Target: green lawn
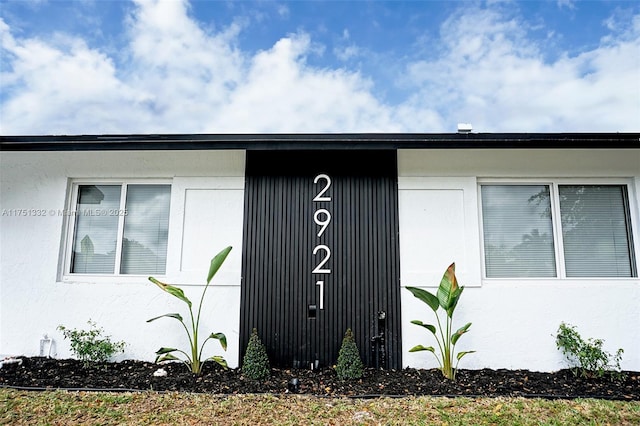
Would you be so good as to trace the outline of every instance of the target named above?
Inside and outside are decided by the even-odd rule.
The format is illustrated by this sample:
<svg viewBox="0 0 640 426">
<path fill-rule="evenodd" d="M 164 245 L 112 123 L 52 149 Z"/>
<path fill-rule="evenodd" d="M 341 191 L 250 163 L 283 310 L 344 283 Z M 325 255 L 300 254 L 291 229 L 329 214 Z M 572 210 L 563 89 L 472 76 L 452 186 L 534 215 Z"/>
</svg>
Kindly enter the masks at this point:
<svg viewBox="0 0 640 426">
<path fill-rule="evenodd" d="M 445 398 L 421 397 L 364 399 L 324 398 L 305 396 L 243 395 L 227 396 L 181 393 L 98 393 L 58 391 L 34 392 L 0 389 L 0 424 L 22 425 L 75 424 L 91 425 L 128 424 L 177 425 L 217 424 L 262 425 L 295 425 L 299 424 L 360 425 L 378 424 L 455 425 L 485 424 L 506 425 L 627 425 L 640 425 L 640 401 L 628 402 L 593 400 L 553 400 L 510 398 Z"/>
</svg>

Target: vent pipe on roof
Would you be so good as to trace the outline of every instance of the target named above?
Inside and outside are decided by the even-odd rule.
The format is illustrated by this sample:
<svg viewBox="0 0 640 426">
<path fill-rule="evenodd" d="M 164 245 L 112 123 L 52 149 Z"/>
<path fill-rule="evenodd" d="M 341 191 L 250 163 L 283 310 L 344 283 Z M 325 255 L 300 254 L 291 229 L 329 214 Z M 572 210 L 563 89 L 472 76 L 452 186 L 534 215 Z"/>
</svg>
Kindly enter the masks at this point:
<svg viewBox="0 0 640 426">
<path fill-rule="evenodd" d="M 458 123 L 457 128 L 458 133 L 470 133 L 472 130 L 472 124 L 468 123 Z"/>
</svg>

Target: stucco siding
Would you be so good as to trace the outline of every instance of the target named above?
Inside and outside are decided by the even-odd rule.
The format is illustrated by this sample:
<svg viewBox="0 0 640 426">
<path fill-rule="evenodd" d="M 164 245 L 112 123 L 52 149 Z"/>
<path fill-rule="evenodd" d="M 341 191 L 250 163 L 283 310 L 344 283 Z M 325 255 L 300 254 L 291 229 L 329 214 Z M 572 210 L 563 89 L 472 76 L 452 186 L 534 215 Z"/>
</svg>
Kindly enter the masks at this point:
<svg viewBox="0 0 640 426">
<path fill-rule="evenodd" d="M 244 151 L 193 151 L 163 152 L 45 152 L 41 153 L 1 152 L 1 239 L 0 355 L 39 355 L 39 341 L 45 332 L 55 339 L 57 357 L 70 357 L 69 344 L 56 329 L 59 323 L 71 328 L 87 328 L 87 320 L 92 319 L 115 339 L 127 341 L 126 353 L 120 357 L 153 360 L 155 350 L 162 346 L 187 346 L 186 335 L 178 322 L 167 318 L 148 324 L 146 319 L 169 312 L 185 313 L 186 305 L 160 290 L 143 277 L 68 277 L 63 272 L 66 214 L 71 179 L 95 180 L 106 179 L 168 179 L 172 184 L 172 193 L 167 272 L 164 278 L 167 282 L 186 284 L 185 292 L 197 305 L 206 276 L 210 259 L 226 245 L 234 245 L 234 250 L 207 294 L 201 323 L 202 333 L 224 332 L 231 343 L 224 354 L 215 343 L 209 344 L 211 353 L 222 354 L 235 366 L 238 354 L 239 319 L 244 160 Z M 202 196 L 189 201 L 189 195 L 195 192 Z M 197 230 L 193 229 L 194 221 L 202 221 Z"/>
<path fill-rule="evenodd" d="M 0 152 L 0 351 L 0 355 L 38 355 L 40 338 L 46 332 L 56 340 L 56 357 L 72 356 L 57 326 L 83 328 L 90 317 L 115 339 L 128 343 L 124 357 L 153 361 L 157 347 L 188 345 L 180 323 L 167 319 L 148 324 L 146 319 L 169 312 L 185 312 L 183 303 L 158 289 L 144 277 L 81 277 L 65 274 L 69 194 L 73 180 L 161 179 L 172 183 L 166 282 L 182 283 L 189 298 L 198 301 L 211 257 L 226 245 L 234 245 L 232 253 L 214 281 L 204 304 L 202 332 L 225 332 L 230 346 L 225 354 L 214 341 L 208 353 L 224 355 L 232 367 L 238 365 L 239 352 L 245 152 L 240 150 L 218 151 Z M 456 323 L 474 322 L 468 333 L 460 339 L 457 349 L 478 351 L 461 361 L 462 368 L 524 368 L 549 372 L 565 366 L 553 336 L 562 320 L 577 326 L 583 337 L 603 338 L 608 351 L 624 348 L 622 368 L 640 371 L 640 278 L 605 279 L 485 279 L 479 188 L 482 182 L 543 181 L 562 179 L 568 182 L 614 182 L 628 185 L 636 267 L 640 259 L 640 149 L 584 150 L 411 149 L 398 151 L 398 170 L 403 366 L 432 368 L 438 366 L 430 353 L 408 353 L 414 345 L 435 343 L 426 331 L 409 323 L 416 318 L 430 323 L 434 314 L 403 287 L 410 285 L 435 290 L 446 267 L 455 260 L 460 283 L 467 286 L 455 315 Z"/>
<path fill-rule="evenodd" d="M 519 368 L 548 371 L 566 367 L 563 357 L 556 348 L 554 335 L 562 321 L 576 325 L 582 336 L 605 339 L 605 349 L 612 353 L 621 347 L 625 350 L 621 367 L 632 370 L 640 370 L 640 280 L 636 278 L 594 279 L 486 279 L 483 272 L 482 245 L 478 184 L 485 181 L 547 181 L 558 177 L 573 182 L 612 182 L 628 184 L 636 263 L 639 256 L 638 215 L 640 152 L 636 150 L 417 150 L 402 150 L 398 153 L 401 244 L 401 286 L 419 286 L 434 292 L 447 265 L 455 260 L 460 284 L 467 286 L 454 317 L 458 326 L 473 321 L 470 331 L 460 339 L 457 349 L 478 351 L 462 359 L 461 368 Z M 427 352 L 409 353 L 408 349 L 418 344 L 435 344 L 430 333 L 409 323 L 415 318 L 429 323 L 434 320 L 431 310 L 403 289 L 402 300 L 404 365 L 429 368 L 438 367 L 434 357 Z M 419 232 L 408 232 L 421 223 L 425 224 Z"/>
</svg>

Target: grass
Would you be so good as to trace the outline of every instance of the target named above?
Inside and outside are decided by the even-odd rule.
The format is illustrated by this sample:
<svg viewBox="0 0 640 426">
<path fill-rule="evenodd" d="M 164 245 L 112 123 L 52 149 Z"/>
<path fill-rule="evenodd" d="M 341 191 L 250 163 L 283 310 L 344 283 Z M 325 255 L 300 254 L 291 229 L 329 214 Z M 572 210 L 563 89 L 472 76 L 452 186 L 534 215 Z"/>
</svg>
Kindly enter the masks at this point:
<svg viewBox="0 0 640 426">
<path fill-rule="evenodd" d="M 458 425 L 481 424 L 504 425 L 610 425 L 640 424 L 640 401 L 627 402 L 587 399 L 579 400 L 553 400 L 510 398 L 445 398 L 421 397 L 365 399 L 323 398 L 306 396 L 246 395 L 225 396 L 184 393 L 101 393 L 57 391 L 29 392 L 0 388 L 0 424 L 23 425 L 64 425 L 68 424 L 101 425 L 127 424 L 140 425 L 196 425 L 200 424 L 249 425 L 296 425 L 300 424 L 335 425 L 394 425 L 399 424 L 432 425 Z"/>
</svg>

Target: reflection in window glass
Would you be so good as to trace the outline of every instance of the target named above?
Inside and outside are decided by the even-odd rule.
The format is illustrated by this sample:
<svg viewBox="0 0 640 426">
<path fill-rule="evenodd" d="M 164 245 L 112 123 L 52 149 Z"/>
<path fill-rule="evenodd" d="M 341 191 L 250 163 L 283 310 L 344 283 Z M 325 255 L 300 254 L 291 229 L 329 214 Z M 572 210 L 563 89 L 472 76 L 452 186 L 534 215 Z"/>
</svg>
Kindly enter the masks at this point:
<svg viewBox="0 0 640 426">
<path fill-rule="evenodd" d="M 486 276 L 490 278 L 505 277 L 556 277 L 556 267 L 552 225 L 550 191 L 548 185 L 483 185 L 481 188 Z"/>
<path fill-rule="evenodd" d="M 567 277 L 633 277 L 627 195 L 624 187 L 619 185 L 589 185 L 571 186 L 559 186 L 560 205 L 566 272 Z"/>
<path fill-rule="evenodd" d="M 125 219 L 122 258 L 120 272 L 124 274 L 164 274 L 166 265 L 167 242 L 169 221 L 170 185 L 128 185 L 126 201 L 126 208 L 127 212 Z"/>
<path fill-rule="evenodd" d="M 71 269 L 71 273 L 81 273 L 110 274 L 114 273 L 119 215 L 114 214 L 120 207 L 121 185 L 80 185 L 78 189 L 78 199 L 76 207 L 76 218 Z"/>
</svg>

